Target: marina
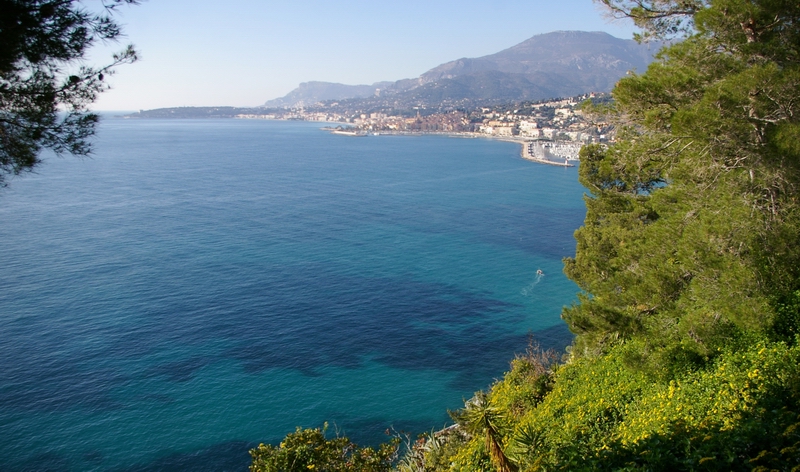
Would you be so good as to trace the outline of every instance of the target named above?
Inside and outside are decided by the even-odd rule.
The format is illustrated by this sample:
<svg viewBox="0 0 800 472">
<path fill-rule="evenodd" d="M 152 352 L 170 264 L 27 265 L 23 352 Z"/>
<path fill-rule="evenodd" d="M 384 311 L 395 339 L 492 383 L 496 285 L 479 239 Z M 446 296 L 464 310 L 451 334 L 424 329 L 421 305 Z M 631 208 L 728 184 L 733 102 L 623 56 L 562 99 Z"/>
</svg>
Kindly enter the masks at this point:
<svg viewBox="0 0 800 472">
<path fill-rule="evenodd" d="M 572 143 L 553 141 L 536 140 L 524 142 L 522 146 L 521 156 L 525 159 L 534 161 L 539 163 L 563 167 L 573 167 L 576 165 L 569 162 L 578 160 L 578 155 L 581 145 L 576 143 Z"/>
</svg>

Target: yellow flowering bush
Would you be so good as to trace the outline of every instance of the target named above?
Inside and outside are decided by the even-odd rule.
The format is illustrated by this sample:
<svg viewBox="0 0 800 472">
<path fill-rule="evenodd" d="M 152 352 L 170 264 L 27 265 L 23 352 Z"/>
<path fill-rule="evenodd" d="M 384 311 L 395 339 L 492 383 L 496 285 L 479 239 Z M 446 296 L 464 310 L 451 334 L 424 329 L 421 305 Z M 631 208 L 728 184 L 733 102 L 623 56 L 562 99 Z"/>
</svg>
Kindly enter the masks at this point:
<svg viewBox="0 0 800 472">
<path fill-rule="evenodd" d="M 512 454 L 521 470 L 727 470 L 774 470 L 792 470 L 800 464 L 800 348 L 778 343 L 761 342 L 744 351 L 723 352 L 707 369 L 687 373 L 684 377 L 665 382 L 655 381 L 637 369 L 626 364 L 620 347 L 603 357 L 579 359 L 556 370 L 554 390 L 537 406 L 529 410 L 517 425 L 514 436 L 508 441 L 518 453 Z M 493 395 L 513 393 L 507 385 L 492 391 Z"/>
</svg>

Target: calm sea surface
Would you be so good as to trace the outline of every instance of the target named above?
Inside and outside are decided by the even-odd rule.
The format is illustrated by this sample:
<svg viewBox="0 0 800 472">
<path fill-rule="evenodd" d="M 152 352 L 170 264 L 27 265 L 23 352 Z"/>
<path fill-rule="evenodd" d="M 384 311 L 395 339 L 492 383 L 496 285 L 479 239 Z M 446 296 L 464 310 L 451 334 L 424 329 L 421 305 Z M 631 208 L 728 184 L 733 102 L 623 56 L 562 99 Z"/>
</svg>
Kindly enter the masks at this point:
<svg viewBox="0 0 800 472">
<path fill-rule="evenodd" d="M 545 345 L 565 345 L 570 337 L 559 317 L 561 307 L 574 301 L 577 287 L 563 276 L 561 259 L 574 253 L 573 233 L 586 214 L 576 170 L 539 165 L 520 159 L 518 144 L 475 139 L 385 136 L 358 138 L 330 135 L 314 124 L 247 120 L 144 121 L 106 119 L 100 127 L 94 159 L 48 158 L 37 174 L 14 179 L 0 197 L 0 470 L 246 470 L 249 446 L 276 441 L 299 425 L 313 428 L 325 422 L 365 444 L 381 441 L 386 427 L 418 433 L 446 424 L 447 412 L 503 374 L 515 352 L 523 352 L 530 332 Z"/>
</svg>

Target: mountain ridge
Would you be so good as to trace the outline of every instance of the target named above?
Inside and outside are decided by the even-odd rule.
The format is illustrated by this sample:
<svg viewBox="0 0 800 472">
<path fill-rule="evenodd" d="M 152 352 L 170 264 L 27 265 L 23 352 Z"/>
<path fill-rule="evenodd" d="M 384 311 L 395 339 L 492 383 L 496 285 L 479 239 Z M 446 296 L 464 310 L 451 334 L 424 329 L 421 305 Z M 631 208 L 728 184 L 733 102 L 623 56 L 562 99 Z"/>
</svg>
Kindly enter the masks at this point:
<svg viewBox="0 0 800 472">
<path fill-rule="evenodd" d="M 427 71 L 416 78 L 379 82 L 369 85 L 349 85 L 319 81 L 302 83 L 299 87 L 283 97 L 267 101 L 263 106 L 274 108 L 286 108 L 312 106 L 326 101 L 362 99 L 372 101 L 384 99 L 409 105 L 430 106 L 443 99 L 450 102 L 495 102 L 505 100 L 536 100 L 594 92 L 609 92 L 616 81 L 630 71 L 644 71 L 661 45 L 643 45 L 631 40 L 620 39 L 603 32 L 556 31 L 534 36 L 522 42 L 493 54 L 474 58 L 461 58 L 444 63 Z"/>
</svg>

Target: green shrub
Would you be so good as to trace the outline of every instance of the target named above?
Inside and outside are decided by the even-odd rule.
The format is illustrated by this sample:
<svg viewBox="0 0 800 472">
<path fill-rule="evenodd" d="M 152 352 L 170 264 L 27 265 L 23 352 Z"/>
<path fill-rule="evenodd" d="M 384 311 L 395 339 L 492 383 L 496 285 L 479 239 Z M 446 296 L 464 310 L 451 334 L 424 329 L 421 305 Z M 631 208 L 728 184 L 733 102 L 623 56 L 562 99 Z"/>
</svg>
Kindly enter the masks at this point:
<svg viewBox="0 0 800 472">
<path fill-rule="evenodd" d="M 602 357 L 579 360 L 558 370 L 554 390 L 540 405 L 529 411 L 516 428 L 515 439 L 524 452 L 514 456 L 523 470 L 756 470 L 759 466 L 771 470 L 791 470 L 800 464 L 800 349 L 781 343 L 761 342 L 744 351 L 723 352 L 711 366 L 676 380 L 652 383 L 651 379 L 623 363 L 621 347 Z"/>
<path fill-rule="evenodd" d="M 297 428 L 295 432 L 288 434 L 278 446 L 261 444 L 250 451 L 252 462 L 250 468 L 250 472 L 306 472 L 313 471 L 336 472 L 344 471 L 387 472 L 392 470 L 392 466 L 397 457 L 399 439 L 395 438 L 379 446 L 377 450 L 370 447 L 359 447 L 345 437 L 326 438 L 327 423 L 323 428 L 307 429 Z"/>
</svg>

